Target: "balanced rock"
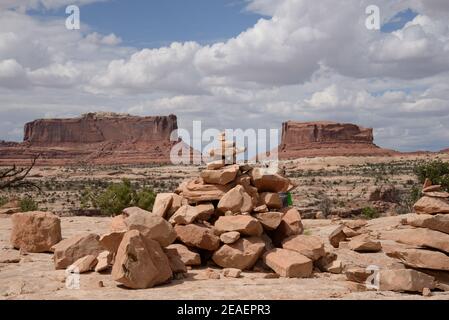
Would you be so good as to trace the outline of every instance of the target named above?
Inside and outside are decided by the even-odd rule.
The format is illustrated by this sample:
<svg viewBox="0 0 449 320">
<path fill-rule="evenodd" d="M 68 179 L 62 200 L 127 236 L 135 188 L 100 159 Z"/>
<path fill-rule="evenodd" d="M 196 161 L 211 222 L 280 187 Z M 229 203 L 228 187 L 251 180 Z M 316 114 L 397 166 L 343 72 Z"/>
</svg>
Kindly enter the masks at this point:
<svg viewBox="0 0 449 320">
<path fill-rule="evenodd" d="M 182 262 L 187 266 L 196 266 L 201 265 L 201 258 L 199 254 L 190 250 L 190 249 L 185 246 L 181 244 L 171 244 L 165 249 L 176 250 Z"/>
<path fill-rule="evenodd" d="M 152 213 L 160 216 L 165 218 L 173 202 L 173 193 L 159 193 L 157 195 L 154 203 Z"/>
<path fill-rule="evenodd" d="M 224 243 L 227 244 L 231 244 L 236 242 L 240 237 L 240 233 L 236 231 L 229 231 L 231 232 L 226 232 L 221 234 L 220 236 L 220 240 Z"/>
<path fill-rule="evenodd" d="M 282 243 L 282 247 L 285 249 L 291 250 L 299 253 L 305 256 L 313 261 L 315 261 L 319 259 L 325 255 L 324 244 L 319 237 L 307 235 L 296 235 L 286 239 Z"/>
<path fill-rule="evenodd" d="M 276 173 L 267 172 L 269 171 L 264 168 L 254 168 L 251 172 L 251 176 L 252 184 L 257 188 L 259 192 L 275 192 L 273 193 L 287 192 L 290 187 L 290 180 Z"/>
<path fill-rule="evenodd" d="M 449 271 L 449 257 L 442 252 L 418 249 L 399 249 L 387 252 L 388 256 L 398 259 L 407 266 L 414 268 L 432 269 L 433 270 Z"/>
<path fill-rule="evenodd" d="M 341 225 L 335 229 L 329 236 L 329 241 L 331 245 L 335 248 L 338 248 L 341 241 L 345 241 L 347 237 L 344 231 L 345 226 L 343 225 Z"/>
<path fill-rule="evenodd" d="M 397 242 L 414 246 L 431 248 L 435 249 L 449 253 L 449 235 L 441 232 L 428 229 L 424 228 L 418 228 L 416 229 L 402 229 L 391 231 L 386 231 L 381 233 L 381 238 L 384 239 L 393 240 Z"/>
<path fill-rule="evenodd" d="M 264 205 L 264 204 L 270 209 L 281 209 L 283 205 L 280 197 L 278 193 L 263 192 L 259 196 L 260 205 Z"/>
<path fill-rule="evenodd" d="M 357 252 L 379 252 L 382 248 L 381 243 L 378 241 L 374 241 L 367 235 L 362 234 L 351 239 L 351 240 L 348 245 L 349 249 L 350 249 Z"/>
<path fill-rule="evenodd" d="M 262 254 L 265 247 L 265 243 L 261 239 L 257 237 L 251 237 L 247 238 L 242 238 L 233 244 L 228 245 L 228 244 L 223 245 L 220 249 L 215 252 L 212 257 L 213 261 L 218 265 L 224 268 L 236 268 L 242 270 L 251 269 Z"/>
<path fill-rule="evenodd" d="M 101 272 L 106 270 L 110 268 L 112 265 L 113 259 L 113 255 L 111 252 L 107 251 L 102 251 L 97 257 L 98 262 L 95 267 L 95 271 L 97 272 Z"/>
<path fill-rule="evenodd" d="M 128 217 L 125 221 L 128 227 L 128 230 L 138 230 L 146 238 L 158 241 L 161 246 L 165 247 L 173 243 L 176 238 L 176 234 L 171 224 L 160 216 L 148 212 L 144 213 L 135 213 Z"/>
<path fill-rule="evenodd" d="M 410 269 L 395 269 L 391 270 L 379 270 L 379 289 L 382 291 L 411 292 L 422 292 L 424 288 L 435 289 L 435 281 L 434 277 L 418 271 Z"/>
<path fill-rule="evenodd" d="M 200 175 L 204 182 L 210 184 L 226 185 L 231 182 L 234 181 L 239 171 L 239 166 L 237 165 L 231 165 L 225 167 L 221 169 L 213 170 L 203 170 Z"/>
<path fill-rule="evenodd" d="M 26 212 L 16 213 L 12 215 L 12 230 L 10 238 L 10 242 L 14 248 L 36 253 L 43 252 L 49 252 L 52 246 L 53 246 L 62 240 L 61 233 L 60 218 L 51 213 L 34 211 L 35 212 Z"/>
<path fill-rule="evenodd" d="M 282 219 L 278 227 L 273 231 L 272 235 L 273 243 L 276 245 L 281 245 L 282 241 L 287 238 L 291 236 L 300 234 L 304 231 L 303 225 L 301 220 L 301 216 L 299 212 L 296 208 L 291 207 L 289 208 L 285 208 L 281 209 Z"/>
<path fill-rule="evenodd" d="M 95 255 L 88 255 L 86 256 L 81 258 L 76 261 L 71 265 L 71 270 L 75 270 L 79 273 L 84 273 L 90 271 L 92 271 L 95 267 L 98 261 Z"/>
<path fill-rule="evenodd" d="M 289 250 L 276 248 L 276 249 L 271 250 L 264 254 L 264 262 L 273 270 L 278 274 L 283 277 L 294 278 L 298 278 L 309 277 L 312 273 L 313 269 L 313 265 L 312 260 L 301 254 L 297 252 Z"/>
<path fill-rule="evenodd" d="M 114 280 L 129 288 L 136 289 L 150 288 L 156 285 L 164 283 L 172 277 L 172 273 L 169 261 L 158 242 L 146 237 L 142 236 L 138 230 L 130 230 L 124 236 L 118 250 L 112 270 L 112 276 Z"/>
<path fill-rule="evenodd" d="M 111 232 L 100 236 L 99 241 L 102 246 L 110 252 L 114 254 L 116 253 L 126 231 L 122 231 L 120 232 Z"/>
<path fill-rule="evenodd" d="M 244 215 L 238 215 L 236 216 L 222 216 L 216 221 L 214 226 L 218 231 L 222 233 L 232 231 L 236 231 L 242 234 L 250 236 L 260 236 L 263 232 L 263 228 L 260 222 L 256 219 L 250 216 Z"/>
<path fill-rule="evenodd" d="M 214 251 L 218 249 L 220 245 L 220 241 L 219 237 L 215 235 L 211 229 L 200 225 L 194 224 L 188 225 L 179 225 L 175 226 L 175 231 L 179 240 L 188 246 L 194 247 L 210 251 Z"/>
<path fill-rule="evenodd" d="M 282 220 L 282 213 L 278 212 L 262 212 L 254 214 L 256 215 L 253 216 L 256 217 L 266 230 L 274 230 L 279 227 L 280 224 Z"/>
<path fill-rule="evenodd" d="M 417 214 L 437 214 L 442 213 L 446 214 L 449 213 L 449 200 L 443 198 L 439 198 L 424 196 L 417 201 L 414 206 L 414 209 Z"/>
<path fill-rule="evenodd" d="M 407 223 L 412 226 L 416 227 L 427 228 L 432 230 L 439 231 L 444 233 L 449 234 L 449 215 L 439 214 L 435 215 L 417 215 L 407 219 Z"/>
<path fill-rule="evenodd" d="M 99 236 L 95 234 L 89 233 L 91 234 L 85 234 L 74 236 L 70 238 L 63 240 L 54 246 L 54 255 L 53 257 L 56 270 L 57 269 L 64 269 L 73 264 L 75 261 L 88 255 L 92 255 L 96 257 L 100 252 L 104 251 L 104 249 L 101 245 L 99 241 Z"/>
</svg>

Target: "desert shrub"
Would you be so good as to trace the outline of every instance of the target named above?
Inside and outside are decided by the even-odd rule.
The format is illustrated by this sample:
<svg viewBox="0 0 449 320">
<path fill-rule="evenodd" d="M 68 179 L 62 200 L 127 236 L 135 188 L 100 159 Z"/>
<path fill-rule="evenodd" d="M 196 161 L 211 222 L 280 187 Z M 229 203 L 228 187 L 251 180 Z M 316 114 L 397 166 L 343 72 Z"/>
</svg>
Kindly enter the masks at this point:
<svg viewBox="0 0 449 320">
<path fill-rule="evenodd" d="M 443 189 L 449 191 L 449 162 L 444 162 L 440 160 L 435 160 L 418 165 L 413 169 L 418 178 L 420 183 L 424 183 L 425 179 L 428 178 L 431 180 L 434 185 L 442 185 Z"/>
<path fill-rule="evenodd" d="M 116 183 L 112 184 L 103 192 L 97 196 L 93 196 L 91 197 L 94 208 L 99 208 L 104 214 L 113 215 L 121 214 L 122 210 L 128 207 L 136 206 L 146 210 L 152 210 L 156 194 L 150 188 L 145 188 L 139 191 L 133 186 L 129 180 L 125 179 L 120 183 Z"/>
<path fill-rule="evenodd" d="M 0 196 L 0 207 L 7 203 L 8 202 L 8 198 L 4 197 L 5 196 Z"/>
<path fill-rule="evenodd" d="M 38 206 L 37 202 L 32 199 L 32 198 L 27 196 L 27 197 L 22 198 L 19 203 L 21 211 L 24 212 L 32 211 L 36 211 L 38 210 Z"/>
<path fill-rule="evenodd" d="M 369 207 L 364 207 L 361 212 L 362 216 L 366 218 L 367 219 L 373 219 L 379 217 L 379 213 L 378 212 L 375 208 Z"/>
<path fill-rule="evenodd" d="M 416 185 L 414 185 L 411 189 L 409 193 L 403 193 L 400 198 L 399 205 L 399 206 L 396 211 L 396 213 L 401 214 L 405 214 L 410 213 L 414 211 L 413 206 L 419 199 L 422 195 L 421 188 Z"/>
<path fill-rule="evenodd" d="M 323 195 L 319 203 L 318 208 L 326 217 L 329 215 L 330 215 L 332 207 L 332 202 L 330 198 L 326 195 Z"/>
</svg>

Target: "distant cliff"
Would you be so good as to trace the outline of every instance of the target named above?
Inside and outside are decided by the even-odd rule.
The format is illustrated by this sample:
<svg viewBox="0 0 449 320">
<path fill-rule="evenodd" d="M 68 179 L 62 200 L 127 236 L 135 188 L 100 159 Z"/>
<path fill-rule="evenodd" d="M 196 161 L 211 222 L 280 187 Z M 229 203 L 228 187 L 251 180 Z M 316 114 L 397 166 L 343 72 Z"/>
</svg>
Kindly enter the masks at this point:
<svg viewBox="0 0 449 320">
<path fill-rule="evenodd" d="M 315 156 L 350 156 L 391 155 L 397 153 L 394 151 L 380 148 L 374 144 L 373 129 L 369 128 L 364 128 L 354 124 L 331 122 L 299 122 L 289 121 L 282 124 L 282 137 L 278 152 L 281 159 L 285 159 Z"/>
<path fill-rule="evenodd" d="M 169 162 L 170 150 L 174 143 L 170 141 L 171 132 L 177 129 L 177 119 L 175 115 L 164 116 L 142 117 L 111 113 L 89 113 L 77 118 L 63 119 L 46 119 L 36 120 L 26 124 L 24 130 L 24 142 L 20 144 L 14 143 L 0 143 L 0 163 L 12 160 L 17 161 L 29 159 L 33 154 L 42 153 L 41 162 L 52 164 L 90 163 L 99 164 L 125 164 L 161 162 Z"/>
</svg>

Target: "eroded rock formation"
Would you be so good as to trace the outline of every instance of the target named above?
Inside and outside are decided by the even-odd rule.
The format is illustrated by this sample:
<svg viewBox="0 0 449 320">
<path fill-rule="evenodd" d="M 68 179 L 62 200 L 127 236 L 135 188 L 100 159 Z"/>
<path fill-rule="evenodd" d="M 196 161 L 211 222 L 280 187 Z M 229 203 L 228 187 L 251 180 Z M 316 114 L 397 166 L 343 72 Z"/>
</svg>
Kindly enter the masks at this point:
<svg viewBox="0 0 449 320">
<path fill-rule="evenodd" d="M 354 124 L 330 122 L 299 122 L 289 121 L 282 124 L 282 139 L 279 148 L 279 157 L 283 159 L 314 156 L 354 156 L 358 155 L 362 156 L 377 155 L 392 155 L 397 152 L 380 148 L 374 144 L 373 129 L 369 128 L 364 128 Z"/>
</svg>

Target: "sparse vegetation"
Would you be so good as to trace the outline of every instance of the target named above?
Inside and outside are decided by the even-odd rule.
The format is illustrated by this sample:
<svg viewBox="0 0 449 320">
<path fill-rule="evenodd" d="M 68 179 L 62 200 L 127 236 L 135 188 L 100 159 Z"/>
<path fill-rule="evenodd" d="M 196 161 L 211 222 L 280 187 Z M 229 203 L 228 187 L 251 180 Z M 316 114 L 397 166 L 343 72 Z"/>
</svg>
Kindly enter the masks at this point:
<svg viewBox="0 0 449 320">
<path fill-rule="evenodd" d="M 26 196 L 19 201 L 20 208 L 22 212 L 35 211 L 39 210 L 38 209 L 38 203 L 31 198 L 32 197 Z"/>
<path fill-rule="evenodd" d="M 449 162 L 444 162 L 440 160 L 436 160 L 417 165 L 414 170 L 414 171 L 418 178 L 420 183 L 424 183 L 425 179 L 428 178 L 431 180 L 434 185 L 441 185 L 445 191 L 449 191 Z"/>
<path fill-rule="evenodd" d="M 368 219 L 372 219 L 380 217 L 379 216 L 379 212 L 374 208 L 370 207 L 366 207 L 362 209 L 361 213 L 364 218 Z"/>
<path fill-rule="evenodd" d="M 8 202 L 8 198 L 4 197 L 5 196 L 0 196 L 0 207 L 7 203 Z"/>
</svg>

